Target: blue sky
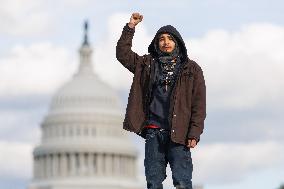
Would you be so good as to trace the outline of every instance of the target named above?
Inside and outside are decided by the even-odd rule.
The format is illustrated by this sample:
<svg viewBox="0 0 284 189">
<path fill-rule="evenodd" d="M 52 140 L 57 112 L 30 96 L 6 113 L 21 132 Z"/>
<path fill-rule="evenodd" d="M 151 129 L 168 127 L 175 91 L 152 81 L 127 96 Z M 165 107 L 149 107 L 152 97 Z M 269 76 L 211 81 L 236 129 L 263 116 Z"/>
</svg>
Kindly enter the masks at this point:
<svg viewBox="0 0 284 189">
<path fill-rule="evenodd" d="M 204 70 L 207 88 L 208 109 L 205 129 L 198 147 L 193 152 L 195 168 L 193 182 L 204 185 L 206 189 L 242 189 L 246 188 L 275 189 L 284 181 L 284 155 L 283 126 L 284 84 L 283 80 L 284 60 L 284 2 L 279 0 L 239 1 L 217 0 L 191 1 L 170 1 L 166 0 L 146 1 L 107 0 L 103 1 L 79 0 L 64 0 L 56 1 L 30 0 L 24 1 L 16 0 L 4 1 L 0 0 L 0 87 L 0 131 L 0 188 L 25 188 L 31 178 L 32 163 L 31 158 L 32 149 L 40 140 L 40 122 L 48 111 L 48 106 L 52 96 L 60 86 L 71 78 L 78 65 L 78 50 L 82 41 L 82 28 L 84 20 L 88 18 L 90 25 L 90 40 L 94 49 L 93 63 L 95 72 L 107 83 L 116 89 L 125 107 L 132 76 L 115 60 L 115 45 L 124 24 L 128 21 L 132 12 L 141 12 L 144 16 L 144 20 L 136 29 L 133 48 L 138 54 L 147 54 L 147 46 L 159 27 L 168 24 L 174 25 L 180 32 L 186 43 L 190 58 L 196 60 Z M 143 176 L 143 141 L 132 134 L 131 136 L 141 153 L 139 173 Z M 172 180 L 166 179 L 165 188 L 170 188 Z"/>
</svg>

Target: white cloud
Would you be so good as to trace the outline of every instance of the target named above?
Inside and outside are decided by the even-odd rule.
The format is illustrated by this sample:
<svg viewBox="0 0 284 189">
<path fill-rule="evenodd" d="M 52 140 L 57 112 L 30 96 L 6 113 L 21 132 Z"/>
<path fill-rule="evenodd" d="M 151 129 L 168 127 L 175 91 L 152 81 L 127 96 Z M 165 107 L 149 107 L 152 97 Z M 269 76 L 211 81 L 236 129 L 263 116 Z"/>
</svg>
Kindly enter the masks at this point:
<svg viewBox="0 0 284 189">
<path fill-rule="evenodd" d="M 66 7 L 67 5 L 70 8 L 77 8 L 75 9 L 82 8 L 86 8 L 90 6 L 91 6 L 95 7 L 95 3 L 97 3 L 96 1 L 90 0 L 62 0 L 60 3 Z"/>
<path fill-rule="evenodd" d="M 276 169 L 280 167 L 284 168 L 282 163 L 284 159 L 283 148 L 283 144 L 275 142 L 258 142 L 256 143 L 230 143 L 226 144 L 222 143 L 203 145 L 198 146 L 197 148 L 192 150 L 194 165 L 194 179 L 199 183 L 215 184 L 226 183 L 230 183 L 237 182 L 243 179 L 254 172 L 261 171 L 268 169 Z"/>
<path fill-rule="evenodd" d="M 122 30 L 124 26 L 129 20 L 131 13 L 118 13 L 113 15 L 109 18 L 108 27 L 108 36 L 105 42 L 99 45 L 95 51 L 95 69 L 100 77 L 104 80 L 109 83 L 114 87 L 118 89 L 129 89 L 132 79 L 133 74 L 131 73 L 118 62 L 116 58 L 116 44 L 121 34 Z M 140 55 L 146 54 L 148 45 L 144 45 L 150 43 L 151 39 L 148 34 L 144 24 L 140 23 L 137 27 L 136 30 L 133 43 L 133 51 L 137 52 Z"/>
<path fill-rule="evenodd" d="M 75 62 L 74 57 L 76 56 L 70 54 L 70 52 L 62 47 L 55 46 L 50 43 L 39 43 L 31 45 L 28 46 L 18 45 L 13 48 L 7 56 L 0 59 L 0 96 L 18 95 L 41 94 L 49 94 L 62 84 L 62 82 L 66 80 L 71 77 L 71 73 L 75 71 Z"/>
<path fill-rule="evenodd" d="M 12 35 L 18 35 L 22 36 L 25 35 L 29 35 L 42 34 L 50 31 L 52 23 L 52 15 L 48 13 L 45 9 L 46 4 L 44 4 L 44 1 L 39 0 L 28 0 L 24 1 L 18 0 L 10 0 L 8 1 L 0 1 L 0 33 Z"/>
<path fill-rule="evenodd" d="M 284 28 L 268 24 L 252 24 L 242 27 L 240 31 L 231 32 L 220 30 L 210 31 L 203 38 L 187 40 L 187 44 L 193 57 L 203 67 L 205 74 L 208 90 L 208 96 L 211 103 L 211 107 L 219 108 L 230 107 L 242 109 L 243 108 L 250 108 L 261 103 L 274 102 L 279 101 L 284 94 L 284 84 L 282 71 L 284 67 L 282 63 L 284 60 L 283 49 L 284 51 Z"/>
<path fill-rule="evenodd" d="M 65 81 L 72 76 L 78 66 L 79 60 L 77 52 L 71 53 L 66 49 L 54 45 L 48 42 L 42 42 L 29 45 L 16 45 L 10 50 L 9 54 L 4 57 L 0 57 L 0 77 L 1 81 L 0 88 L 0 96 L 11 95 L 47 94 L 50 94 Z M 129 19 L 129 14 L 117 14 L 112 16 L 109 22 L 109 35 L 105 43 L 94 49 L 94 60 L 96 73 L 104 80 L 117 89 L 129 89 L 132 79 L 132 74 L 121 65 L 115 58 L 115 45 L 120 35 L 123 26 Z M 151 39 L 147 35 L 143 25 L 140 25 L 136 33 L 134 43 L 139 44 L 144 43 L 146 38 L 149 42 Z M 134 45 L 133 49 L 137 51 L 146 53 L 147 47 L 139 45 Z"/>
<path fill-rule="evenodd" d="M 0 158 L 0 177 L 22 178 L 26 178 L 27 179 L 31 178 L 32 172 L 32 145 L 24 143 L 12 142 L 0 141 L 0 149 L 1 153 Z"/>
<path fill-rule="evenodd" d="M 41 120 L 43 116 L 42 112 L 37 109 L 33 110 L 10 110 L 12 111 L 6 110 L 0 110 L 1 117 L 0 118 L 0 130 L 1 128 L 0 136 L 2 140 L 11 141 L 31 142 L 38 143 L 40 139 L 40 126 Z"/>
</svg>

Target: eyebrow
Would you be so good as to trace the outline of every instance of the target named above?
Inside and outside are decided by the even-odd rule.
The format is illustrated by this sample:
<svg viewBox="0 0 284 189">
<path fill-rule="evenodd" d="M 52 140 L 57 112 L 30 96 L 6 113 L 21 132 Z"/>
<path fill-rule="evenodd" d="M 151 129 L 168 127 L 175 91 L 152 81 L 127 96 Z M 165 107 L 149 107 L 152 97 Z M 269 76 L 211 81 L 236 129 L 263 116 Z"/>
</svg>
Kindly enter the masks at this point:
<svg viewBox="0 0 284 189">
<path fill-rule="evenodd" d="M 174 38 L 172 36 L 168 34 L 167 36 L 160 35 L 159 38 L 159 39 L 167 37 L 172 38 Z"/>
</svg>

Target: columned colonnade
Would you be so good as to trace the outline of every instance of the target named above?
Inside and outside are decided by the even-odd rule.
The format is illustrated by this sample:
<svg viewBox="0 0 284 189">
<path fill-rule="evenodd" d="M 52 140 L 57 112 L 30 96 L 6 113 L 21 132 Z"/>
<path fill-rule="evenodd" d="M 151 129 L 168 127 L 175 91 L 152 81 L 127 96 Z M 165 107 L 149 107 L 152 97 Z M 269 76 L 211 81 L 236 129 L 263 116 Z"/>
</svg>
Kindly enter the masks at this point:
<svg viewBox="0 0 284 189">
<path fill-rule="evenodd" d="M 76 152 L 72 153 L 57 153 L 45 155 L 34 155 L 34 178 L 39 179 L 44 179 L 54 177 L 59 177 L 82 176 L 105 176 L 130 177 L 135 177 L 136 167 L 136 160 L 134 156 L 103 153 L 81 153 Z"/>
</svg>

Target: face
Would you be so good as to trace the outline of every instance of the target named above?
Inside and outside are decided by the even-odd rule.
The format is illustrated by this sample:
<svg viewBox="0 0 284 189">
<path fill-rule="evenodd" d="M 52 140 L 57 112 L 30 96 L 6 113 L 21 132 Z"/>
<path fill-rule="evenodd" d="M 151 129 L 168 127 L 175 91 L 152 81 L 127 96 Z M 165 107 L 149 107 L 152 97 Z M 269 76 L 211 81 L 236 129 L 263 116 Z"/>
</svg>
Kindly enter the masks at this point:
<svg viewBox="0 0 284 189">
<path fill-rule="evenodd" d="M 171 53 L 175 48 L 175 43 L 171 35 L 166 33 L 165 34 L 161 34 L 159 37 L 158 42 L 159 40 L 159 49 L 163 52 Z"/>
</svg>

